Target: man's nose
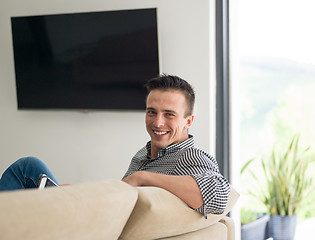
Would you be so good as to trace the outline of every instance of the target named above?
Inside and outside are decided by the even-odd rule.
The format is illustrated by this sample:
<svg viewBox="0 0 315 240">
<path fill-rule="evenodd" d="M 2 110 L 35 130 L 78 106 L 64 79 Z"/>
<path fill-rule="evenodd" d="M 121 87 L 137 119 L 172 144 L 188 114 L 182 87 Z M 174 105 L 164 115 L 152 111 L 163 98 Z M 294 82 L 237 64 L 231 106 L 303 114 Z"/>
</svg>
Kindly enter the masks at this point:
<svg viewBox="0 0 315 240">
<path fill-rule="evenodd" d="M 164 126 L 165 122 L 163 115 L 159 114 L 157 114 L 155 119 L 154 122 L 155 127 L 159 127 Z"/>
</svg>

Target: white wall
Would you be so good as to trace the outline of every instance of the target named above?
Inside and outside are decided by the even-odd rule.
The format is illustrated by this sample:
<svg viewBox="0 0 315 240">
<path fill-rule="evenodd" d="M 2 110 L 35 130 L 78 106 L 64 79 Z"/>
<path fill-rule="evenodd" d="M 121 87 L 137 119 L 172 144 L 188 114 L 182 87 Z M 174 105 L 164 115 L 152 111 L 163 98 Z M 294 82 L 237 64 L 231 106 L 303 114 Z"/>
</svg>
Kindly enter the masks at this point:
<svg viewBox="0 0 315 240">
<path fill-rule="evenodd" d="M 158 12 L 161 68 L 162 72 L 179 75 L 190 82 L 195 88 L 197 95 L 195 123 L 190 132 L 195 135 L 197 146 L 209 152 L 210 148 L 210 126 L 209 89 L 210 63 L 209 36 L 213 36 L 210 32 L 209 14 L 210 10 L 208 0 L 198 0 L 198 2 L 189 0 L 82 0 L 30 0 L 26 1 L 14 0 L 2 0 L 0 11 L 0 111 L 0 174 L 4 171 L 7 166 L 19 157 L 31 155 L 36 156 L 44 160 L 53 171 L 59 180 L 64 183 L 76 183 L 85 181 L 112 178 L 120 179 L 125 172 L 131 158 L 139 148 L 143 146 L 149 139 L 144 127 L 144 112 L 93 111 L 86 113 L 75 111 L 18 111 L 17 107 L 10 16 L 19 16 L 96 11 L 158 7 Z"/>
</svg>

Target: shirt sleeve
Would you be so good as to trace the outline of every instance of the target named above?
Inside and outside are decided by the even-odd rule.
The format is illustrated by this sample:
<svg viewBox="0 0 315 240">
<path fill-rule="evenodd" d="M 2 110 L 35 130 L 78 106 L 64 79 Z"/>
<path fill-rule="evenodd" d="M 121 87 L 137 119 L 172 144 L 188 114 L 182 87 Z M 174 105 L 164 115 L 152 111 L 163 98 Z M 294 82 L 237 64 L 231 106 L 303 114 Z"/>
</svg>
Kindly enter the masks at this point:
<svg viewBox="0 0 315 240">
<path fill-rule="evenodd" d="M 215 158 L 198 149 L 192 148 L 186 151 L 178 162 L 175 169 L 175 175 L 189 175 L 193 177 L 197 183 L 200 189 L 201 194 L 203 198 L 204 204 L 199 208 L 194 210 L 200 213 L 206 217 L 208 213 L 209 214 L 222 214 L 226 207 L 230 192 L 230 187 L 227 179 L 223 177 L 219 170 L 218 165 Z"/>
</svg>

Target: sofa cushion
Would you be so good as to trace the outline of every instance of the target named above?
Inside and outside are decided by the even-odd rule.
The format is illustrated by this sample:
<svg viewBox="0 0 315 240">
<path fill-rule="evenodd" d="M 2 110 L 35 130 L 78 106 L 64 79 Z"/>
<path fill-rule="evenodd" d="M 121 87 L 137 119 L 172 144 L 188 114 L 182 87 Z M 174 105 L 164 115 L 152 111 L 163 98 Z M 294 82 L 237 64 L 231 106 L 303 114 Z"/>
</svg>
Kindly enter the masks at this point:
<svg viewBox="0 0 315 240">
<path fill-rule="evenodd" d="M 153 187 L 138 187 L 138 200 L 134 209 L 119 239 L 124 240 L 146 240 L 178 235 L 194 231 L 205 228 L 217 222 L 231 210 L 240 195 L 231 187 L 231 191 L 227 206 L 223 214 L 220 215 L 208 214 L 206 219 L 201 214 L 190 208 L 180 199 L 164 189 Z"/>
<path fill-rule="evenodd" d="M 118 238 L 133 209 L 136 202 L 138 193 L 136 189 L 121 181 L 117 180 L 108 180 L 104 181 L 87 183 L 56 188 L 58 187 L 47 188 L 42 190 L 24 190 L 0 193 L 0 239 L 4 239 L 8 240 L 13 239 L 30 239 L 34 240 L 45 239 L 84 239 L 91 240 L 100 239 L 113 240 Z"/>
</svg>

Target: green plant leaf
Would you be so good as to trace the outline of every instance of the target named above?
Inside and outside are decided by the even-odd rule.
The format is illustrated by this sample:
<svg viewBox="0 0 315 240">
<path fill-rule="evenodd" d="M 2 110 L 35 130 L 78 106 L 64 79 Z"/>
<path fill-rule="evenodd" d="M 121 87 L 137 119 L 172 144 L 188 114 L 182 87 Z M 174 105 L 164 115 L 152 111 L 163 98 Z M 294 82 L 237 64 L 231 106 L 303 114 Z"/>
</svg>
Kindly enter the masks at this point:
<svg viewBox="0 0 315 240">
<path fill-rule="evenodd" d="M 313 179 L 313 175 L 306 175 L 311 163 L 314 164 L 315 160 L 314 158 L 308 158 L 303 155 L 311 148 L 309 147 L 301 151 L 299 146 L 300 136 L 296 135 L 291 140 L 287 148 L 284 152 L 278 152 L 274 146 L 269 158 L 264 158 L 260 159 L 264 177 L 264 179 L 260 179 L 256 175 L 249 167 L 257 157 L 251 159 L 245 163 L 241 170 L 242 175 L 245 171 L 249 171 L 259 188 L 254 191 L 250 190 L 249 194 L 254 197 L 267 207 L 270 214 L 287 215 L 292 215 L 296 214 L 301 205 L 306 198 L 315 188 Z"/>
</svg>

